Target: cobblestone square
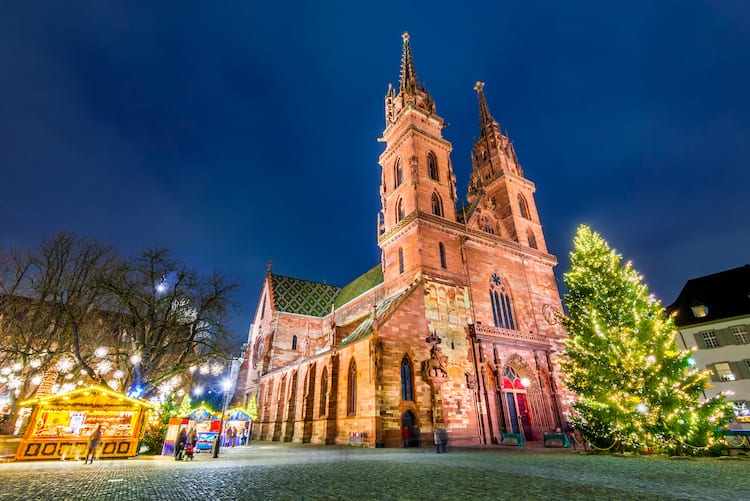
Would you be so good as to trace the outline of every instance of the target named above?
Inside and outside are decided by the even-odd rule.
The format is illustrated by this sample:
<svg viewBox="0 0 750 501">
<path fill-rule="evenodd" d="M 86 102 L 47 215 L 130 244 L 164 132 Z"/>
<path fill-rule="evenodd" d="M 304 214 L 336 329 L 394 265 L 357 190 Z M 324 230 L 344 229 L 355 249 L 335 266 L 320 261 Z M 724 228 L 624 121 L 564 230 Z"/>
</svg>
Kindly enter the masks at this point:
<svg viewBox="0 0 750 501">
<path fill-rule="evenodd" d="M 319 446 L 260 442 L 248 447 L 224 449 L 217 460 L 204 452 L 197 455 L 194 461 L 179 461 L 163 456 L 97 461 L 92 465 L 84 465 L 82 461 L 6 463 L 0 465 L 0 499 L 5 500 L 241 500 L 297 500 L 318 499 L 341 500 L 382 500 L 581 499 L 594 500 L 662 499 L 723 500 L 746 499 L 750 488 L 750 462 L 746 459 L 714 459 L 675 460 L 653 457 L 622 457 L 586 455 L 568 449 L 512 448 L 452 449 L 446 454 L 435 454 L 434 449 L 374 449 L 339 446 Z"/>
</svg>

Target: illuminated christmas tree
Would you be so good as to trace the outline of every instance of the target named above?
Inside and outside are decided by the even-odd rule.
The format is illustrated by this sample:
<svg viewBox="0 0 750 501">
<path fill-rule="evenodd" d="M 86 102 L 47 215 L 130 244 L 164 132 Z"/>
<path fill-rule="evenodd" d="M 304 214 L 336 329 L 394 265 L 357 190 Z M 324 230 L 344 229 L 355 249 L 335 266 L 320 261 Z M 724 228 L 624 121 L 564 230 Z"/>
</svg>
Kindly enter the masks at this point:
<svg viewBox="0 0 750 501">
<path fill-rule="evenodd" d="M 596 233 L 586 226 L 580 226 L 575 237 L 570 270 L 564 277 L 568 288 L 565 298 L 569 315 L 563 322 L 569 334 L 562 360 L 562 368 L 568 386 L 577 396 L 571 421 L 595 447 L 637 451 L 647 446 L 663 452 L 692 453 L 710 445 L 714 439 L 713 432 L 731 419 L 732 411 L 723 396 L 700 402 L 708 382 L 708 374 L 695 369 L 690 351 L 680 351 L 676 343 L 676 329 L 671 318 L 667 318 L 661 303 L 648 294 L 648 289 L 630 263 L 621 264 L 621 257 Z"/>
</svg>

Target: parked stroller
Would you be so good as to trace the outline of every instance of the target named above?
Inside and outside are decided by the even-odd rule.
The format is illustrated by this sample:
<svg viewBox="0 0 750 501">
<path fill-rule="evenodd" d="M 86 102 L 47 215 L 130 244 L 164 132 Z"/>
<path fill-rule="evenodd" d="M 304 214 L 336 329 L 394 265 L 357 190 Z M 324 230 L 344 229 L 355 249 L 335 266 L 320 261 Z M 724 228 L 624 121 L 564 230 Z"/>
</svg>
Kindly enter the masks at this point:
<svg viewBox="0 0 750 501">
<path fill-rule="evenodd" d="M 194 446 L 191 442 L 187 442 L 184 447 L 183 451 L 185 459 L 188 459 L 193 460 L 194 458 Z"/>
</svg>

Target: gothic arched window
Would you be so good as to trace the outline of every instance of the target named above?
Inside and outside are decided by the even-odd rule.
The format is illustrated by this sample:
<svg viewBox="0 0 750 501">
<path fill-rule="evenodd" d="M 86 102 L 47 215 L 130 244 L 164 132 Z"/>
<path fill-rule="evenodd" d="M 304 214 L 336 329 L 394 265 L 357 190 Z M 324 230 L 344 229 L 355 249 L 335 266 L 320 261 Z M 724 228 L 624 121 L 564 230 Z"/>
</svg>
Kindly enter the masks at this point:
<svg viewBox="0 0 750 501">
<path fill-rule="evenodd" d="M 401 158 L 397 158 L 397 159 L 394 165 L 394 189 L 401 185 L 403 181 L 403 169 L 402 165 Z"/>
<path fill-rule="evenodd" d="M 439 246 L 440 264 L 441 268 L 447 268 L 446 263 L 445 248 L 444 244 L 440 241 Z"/>
<path fill-rule="evenodd" d="M 403 249 L 399 247 L 398 251 L 399 271 L 401 275 L 404 271 L 404 260 Z"/>
<path fill-rule="evenodd" d="M 436 157 L 432 152 L 428 152 L 427 157 L 427 168 L 429 177 L 434 180 L 439 181 L 439 175 Z"/>
<path fill-rule="evenodd" d="M 292 344 L 291 348 L 292 350 L 296 350 L 297 348 L 297 337 L 295 334 L 292 339 Z"/>
<path fill-rule="evenodd" d="M 404 206 L 403 199 L 399 198 L 396 205 L 396 222 L 400 222 L 405 216 L 405 211 Z"/>
<path fill-rule="evenodd" d="M 510 296 L 502 280 L 497 274 L 493 274 L 491 278 L 490 287 L 490 297 L 492 309 L 494 326 L 515 331 L 515 325 Z"/>
<path fill-rule="evenodd" d="M 443 216 L 442 203 L 439 196 L 438 197 L 437 193 L 433 193 L 431 198 L 432 208 L 432 213 L 435 215 L 439 216 Z"/>
<path fill-rule="evenodd" d="M 328 384 L 328 374 L 327 367 L 324 367 L 321 377 L 321 384 L 320 411 L 320 415 L 322 416 L 326 415 L 327 400 Z"/>
<path fill-rule="evenodd" d="M 528 229 L 527 230 L 527 235 L 528 245 L 532 248 L 537 249 L 537 244 L 535 236 L 532 230 L 530 228 Z"/>
<path fill-rule="evenodd" d="M 356 415 L 356 364 L 353 358 L 349 366 L 348 376 L 347 395 L 347 415 Z"/>
<path fill-rule="evenodd" d="M 480 226 L 483 231 L 490 234 L 495 234 L 491 219 L 487 216 L 483 216 L 480 221 Z"/>
<path fill-rule="evenodd" d="M 526 219 L 530 219 L 530 214 L 527 202 L 523 195 L 519 193 L 518 196 L 518 202 L 521 216 Z"/>
<path fill-rule="evenodd" d="M 401 380 L 401 388 L 402 400 L 409 401 L 413 401 L 413 388 L 412 365 L 408 356 L 404 355 L 400 366 Z"/>
</svg>

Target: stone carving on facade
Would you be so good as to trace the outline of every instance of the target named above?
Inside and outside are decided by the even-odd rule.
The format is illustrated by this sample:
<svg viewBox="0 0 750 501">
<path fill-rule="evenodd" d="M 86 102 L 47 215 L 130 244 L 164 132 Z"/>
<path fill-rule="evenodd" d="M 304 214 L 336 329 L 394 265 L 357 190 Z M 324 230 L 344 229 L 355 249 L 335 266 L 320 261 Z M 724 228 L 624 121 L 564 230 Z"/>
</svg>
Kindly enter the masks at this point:
<svg viewBox="0 0 750 501">
<path fill-rule="evenodd" d="M 425 377 L 447 377 L 447 372 L 445 369 L 445 357 L 442 353 L 441 349 L 437 344 L 430 349 L 430 358 L 425 361 L 424 370 Z"/>
<path fill-rule="evenodd" d="M 430 351 L 430 358 L 424 361 L 423 366 L 423 375 L 426 379 L 437 378 L 447 378 L 447 372 L 445 368 L 446 357 L 443 355 L 442 350 L 439 345 L 442 341 L 436 332 L 432 332 L 430 336 L 426 337 L 425 341 L 431 346 Z"/>
<path fill-rule="evenodd" d="M 476 389 L 476 380 L 473 374 L 470 373 L 465 371 L 466 385 L 468 389 L 472 390 Z"/>
</svg>

